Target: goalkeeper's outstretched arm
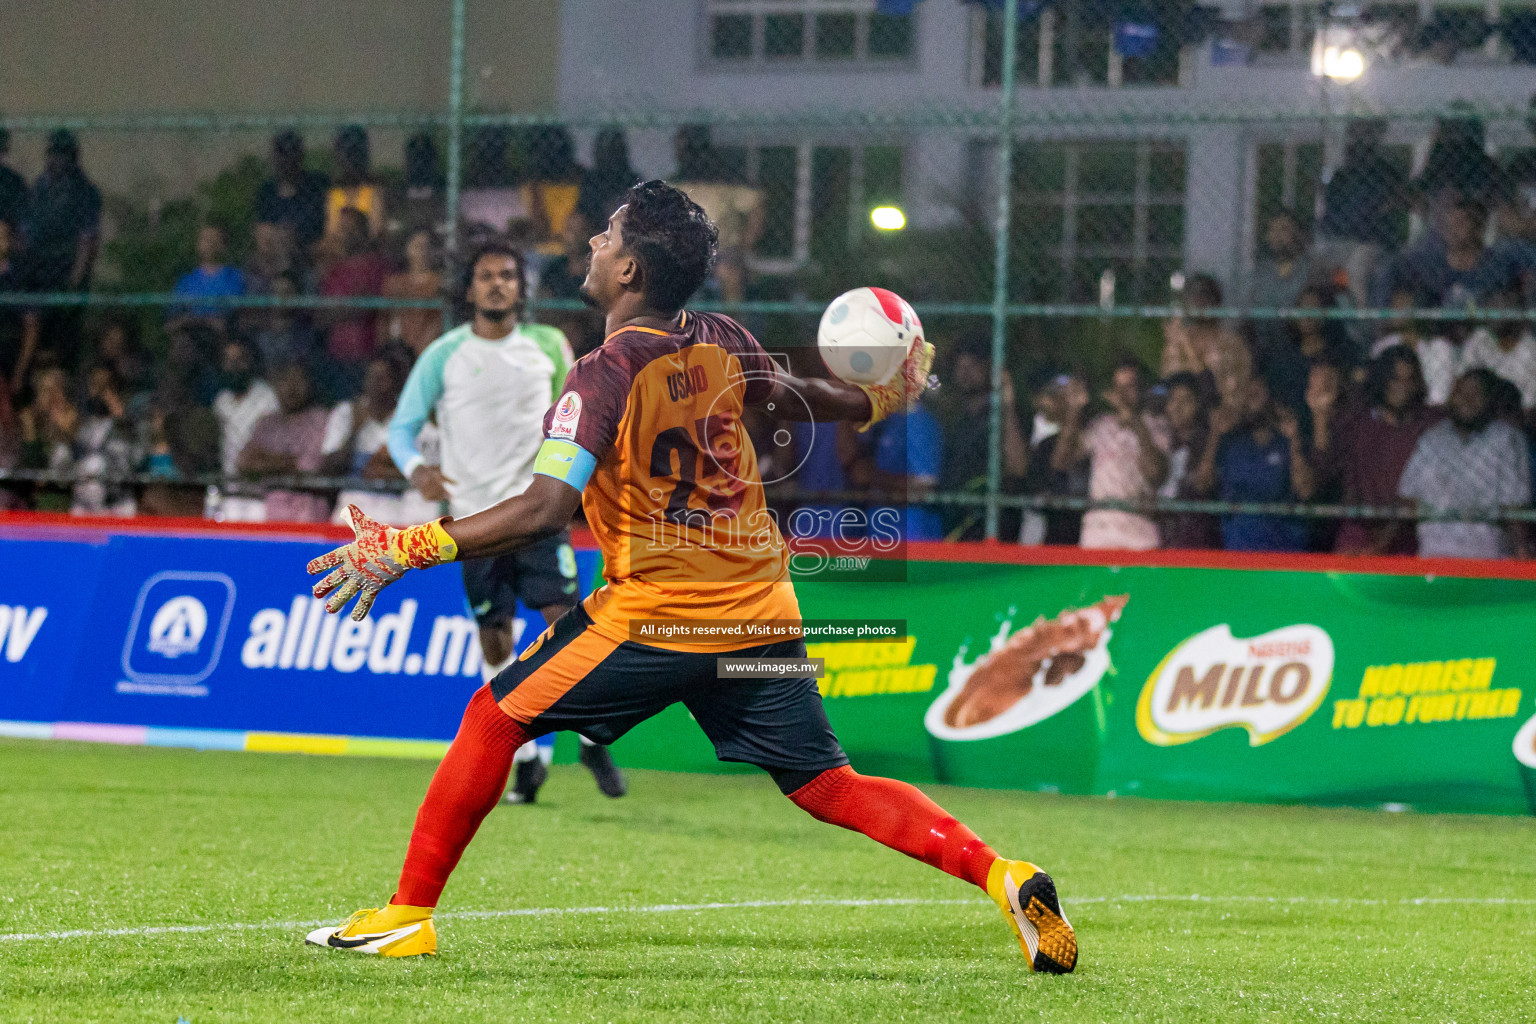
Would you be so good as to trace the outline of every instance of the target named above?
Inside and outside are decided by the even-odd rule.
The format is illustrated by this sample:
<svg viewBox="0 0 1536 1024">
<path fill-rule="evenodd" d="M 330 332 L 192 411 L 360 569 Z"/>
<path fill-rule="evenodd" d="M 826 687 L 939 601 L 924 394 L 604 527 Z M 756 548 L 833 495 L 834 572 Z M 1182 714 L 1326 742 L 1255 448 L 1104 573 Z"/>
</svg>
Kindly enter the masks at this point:
<svg viewBox="0 0 1536 1024">
<path fill-rule="evenodd" d="M 444 527 L 457 545 L 460 559 L 478 558 L 501 554 L 558 534 L 569 526 L 581 503 L 581 492 L 564 482 L 543 474 L 535 474 L 527 490 L 473 515 L 444 523 Z"/>
<path fill-rule="evenodd" d="M 567 527 L 580 503 L 580 492 L 569 484 L 537 473 L 526 491 L 460 521 L 446 518 L 400 530 L 375 522 L 352 505 L 347 509 L 355 540 L 309 562 L 307 569 L 311 575 L 327 573 L 313 588 L 314 597 L 325 598 L 328 612 L 338 612 L 355 596 L 359 597 L 351 616 L 360 622 L 367 614 L 378 592 L 412 568 L 423 569 L 449 561 L 497 555 L 554 535 Z"/>
<path fill-rule="evenodd" d="M 850 421 L 859 423 L 863 429 L 905 409 L 918 399 L 929 384 L 929 374 L 934 354 L 933 345 L 921 340 L 915 345 L 893 378 L 885 384 L 868 386 L 852 384 L 834 379 L 802 379 L 780 369 L 777 374 L 774 388 L 759 405 L 773 407 L 774 414 L 784 420 L 817 422 Z"/>
</svg>

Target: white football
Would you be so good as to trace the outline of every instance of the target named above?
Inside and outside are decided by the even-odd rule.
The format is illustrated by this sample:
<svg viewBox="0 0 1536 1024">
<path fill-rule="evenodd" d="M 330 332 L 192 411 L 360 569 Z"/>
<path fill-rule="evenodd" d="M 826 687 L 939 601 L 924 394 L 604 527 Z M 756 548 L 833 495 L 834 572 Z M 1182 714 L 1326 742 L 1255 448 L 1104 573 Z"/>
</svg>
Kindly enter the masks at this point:
<svg viewBox="0 0 1536 1024">
<path fill-rule="evenodd" d="M 923 328 L 911 305 L 893 292 L 883 288 L 861 287 L 844 293 L 830 304 L 821 318 L 817 340 L 820 355 L 831 373 L 845 382 L 864 385 L 883 385 L 895 375 L 916 342 L 921 341 Z"/>
</svg>

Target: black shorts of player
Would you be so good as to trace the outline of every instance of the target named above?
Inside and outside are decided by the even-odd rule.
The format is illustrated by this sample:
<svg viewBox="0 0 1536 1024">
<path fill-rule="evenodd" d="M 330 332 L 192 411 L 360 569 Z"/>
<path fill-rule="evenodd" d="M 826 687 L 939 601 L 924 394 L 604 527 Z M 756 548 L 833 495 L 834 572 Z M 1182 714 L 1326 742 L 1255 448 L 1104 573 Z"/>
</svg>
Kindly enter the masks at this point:
<svg viewBox="0 0 1536 1024">
<path fill-rule="evenodd" d="M 552 606 L 569 606 L 580 600 L 575 559 L 568 532 L 562 534 L 500 556 L 467 560 L 462 563 L 463 581 L 470 611 L 479 623 L 504 622 L 515 617 L 518 601 L 535 611 Z"/>
<path fill-rule="evenodd" d="M 674 703 L 683 702 L 711 741 L 720 760 L 753 764 L 775 772 L 819 772 L 849 763 L 827 719 L 814 678 L 718 679 L 718 657 L 761 658 L 806 658 L 804 641 L 796 640 L 719 653 L 679 652 L 631 642 L 617 642 L 596 632 L 583 606 L 578 605 L 551 625 L 522 655 L 489 683 L 500 707 L 537 737 L 553 731 L 575 731 L 600 744 L 611 744 L 631 729 Z"/>
</svg>

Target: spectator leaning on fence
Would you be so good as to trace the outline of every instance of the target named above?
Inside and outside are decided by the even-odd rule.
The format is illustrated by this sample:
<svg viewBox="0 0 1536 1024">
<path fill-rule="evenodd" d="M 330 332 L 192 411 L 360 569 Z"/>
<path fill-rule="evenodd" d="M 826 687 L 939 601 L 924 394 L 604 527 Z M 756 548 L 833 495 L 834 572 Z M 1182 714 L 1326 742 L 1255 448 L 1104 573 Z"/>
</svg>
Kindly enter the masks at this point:
<svg viewBox="0 0 1536 1024">
<path fill-rule="evenodd" d="M 1531 470 L 1527 443 L 1522 433 L 1497 416 L 1494 399 L 1499 379 L 1491 370 L 1480 368 L 1463 373 L 1452 389 L 1447 418 L 1422 435 L 1403 473 L 1398 490 L 1400 496 L 1414 501 L 1422 512 L 1490 514 L 1531 504 Z M 1420 555 L 1428 557 L 1504 558 L 1527 555 L 1524 524 L 1503 525 L 1491 522 L 1420 521 L 1417 528 Z"/>
<path fill-rule="evenodd" d="M 1073 388 L 1066 393 L 1067 413 L 1052 459 L 1054 468 L 1061 472 L 1086 459 L 1089 465 L 1089 498 L 1096 500 L 1140 501 L 1152 498 L 1167 475 L 1169 440 L 1166 422 L 1144 410 L 1143 366 L 1137 359 L 1125 357 L 1115 367 L 1111 385 L 1102 396 L 1111 409 L 1083 427 L 1082 418 L 1088 399 L 1086 388 Z M 1159 541 L 1157 523 L 1146 515 L 1113 509 L 1093 509 L 1084 514 L 1080 544 L 1083 548 L 1147 550 L 1157 548 Z"/>
<path fill-rule="evenodd" d="M 1366 382 L 1366 407 L 1340 430 L 1337 446 L 1337 459 L 1342 481 L 1342 500 L 1345 504 L 1384 507 L 1396 505 L 1402 473 L 1423 434 L 1436 419 L 1425 405 L 1426 389 L 1418 358 L 1410 347 L 1400 345 L 1388 348 L 1369 364 Z M 1342 554 L 1413 555 L 1418 548 L 1411 524 L 1402 520 L 1346 518 L 1340 523 L 1333 549 Z"/>
<path fill-rule="evenodd" d="M 1201 311 L 1220 307 L 1223 303 L 1223 291 L 1219 282 L 1209 274 L 1197 273 L 1189 277 L 1183 290 L 1183 313 L 1171 317 L 1164 325 L 1164 344 L 1159 371 L 1164 378 L 1182 373 L 1209 374 L 1216 392 L 1224 402 L 1230 402 L 1240 395 L 1253 371 L 1253 357 L 1248 345 L 1238 334 L 1233 321 L 1200 315 Z"/>
<path fill-rule="evenodd" d="M 135 424 L 130 422 L 121 382 L 109 366 L 98 364 L 88 372 L 86 401 L 75 441 L 75 482 L 70 511 L 76 514 L 131 516 L 137 511 L 133 487 L 121 479 L 136 468 L 139 456 L 135 446 Z"/>
<path fill-rule="evenodd" d="M 299 364 L 289 364 L 275 373 L 274 380 L 279 409 L 260 419 L 240 454 L 238 468 L 242 475 L 255 478 L 300 476 L 320 473 L 324 460 L 323 446 L 330 412 L 315 401 L 309 370 Z M 323 522 L 329 518 L 332 502 L 316 491 L 275 488 L 267 491 L 264 503 L 266 521 Z"/>
<path fill-rule="evenodd" d="M 220 355 L 220 389 L 211 406 L 220 426 L 221 469 L 227 478 L 239 474 L 240 455 L 259 421 L 279 408 L 277 396 L 268 383 L 260 378 L 257 350 L 244 339 L 233 339 L 223 345 Z M 223 501 L 224 518 L 236 521 L 261 518 L 264 508 L 262 502 L 226 494 Z"/>
<path fill-rule="evenodd" d="M 1374 360 L 1395 347 L 1405 347 L 1413 352 L 1421 371 L 1426 390 L 1425 400 L 1429 406 L 1442 407 L 1448 399 L 1460 358 L 1458 348 L 1444 335 L 1440 321 L 1421 321 L 1410 315 L 1415 304 L 1413 293 L 1399 289 L 1391 297 L 1391 308 L 1399 313 L 1387 322 L 1387 333 L 1372 346 L 1371 355 Z"/>
<path fill-rule="evenodd" d="M 1463 346 L 1460 369 L 1464 371 L 1479 368 L 1486 368 L 1519 388 L 1522 407 L 1528 410 L 1536 406 L 1536 339 L 1532 335 L 1528 322 L 1515 319 L 1491 319 L 1473 331 Z M 1520 293 L 1511 286 L 1491 295 L 1487 304 L 1489 308 L 1503 312 L 1512 312 L 1520 309 Z"/>
<path fill-rule="evenodd" d="M 324 234 L 326 195 L 329 183 L 323 175 L 306 169 L 304 144 L 301 135 L 292 131 L 283 131 L 274 136 L 271 149 L 273 175 L 264 181 L 258 189 L 255 202 L 255 214 L 258 224 L 284 225 L 289 231 L 302 259 L 308 260 L 311 249 Z"/>
<path fill-rule="evenodd" d="M 1062 471 L 1054 467 L 1054 455 L 1069 408 L 1068 395 L 1080 394 L 1086 405 L 1087 387 L 1078 374 L 1047 374 L 1032 391 L 1033 419 L 1031 435 L 1031 450 L 1024 481 L 1024 493 L 1044 497 L 1087 498 L 1089 488 L 1088 461 L 1078 460 Z M 1058 509 L 1026 514 L 1020 533 L 1020 543 L 1077 546 L 1081 536 L 1082 511 Z"/>
<path fill-rule="evenodd" d="M 1302 444 L 1303 453 L 1313 471 L 1312 503 L 1337 504 L 1343 495 L 1342 469 L 1339 463 L 1339 449 L 1344 417 L 1353 415 L 1352 396 L 1346 394 L 1347 383 L 1344 368 L 1326 358 L 1310 363 L 1304 397 Z M 1308 551 L 1329 551 L 1333 549 L 1338 526 L 1337 520 L 1332 518 L 1312 518 L 1306 523 L 1309 536 Z"/>
<path fill-rule="evenodd" d="M 1163 381 L 1161 387 L 1166 396 L 1165 413 L 1170 435 L 1169 467 L 1167 477 L 1157 491 L 1160 498 L 1186 500 L 1201 497 L 1196 485 L 1195 474 L 1207 440 L 1212 391 L 1207 377 L 1185 372 L 1172 375 Z M 1163 548 L 1192 549 L 1219 548 L 1220 538 L 1215 518 L 1205 513 L 1182 512 L 1166 512 L 1159 516 L 1160 542 Z"/>
<path fill-rule="evenodd" d="M 1263 378 L 1250 381 L 1241 406 L 1223 405 L 1212 413 L 1209 437 L 1195 476 L 1198 491 L 1226 502 L 1286 503 L 1311 500 L 1315 476 L 1303 450 L 1301 425 L 1295 411 L 1274 401 Z M 1306 524 L 1294 516 L 1234 512 L 1221 516 L 1221 537 L 1225 550 L 1250 551 L 1305 551 L 1310 534 Z"/>
<path fill-rule="evenodd" d="M 21 466 L 26 469 L 46 470 L 63 476 L 74 472 L 74 445 L 80 422 L 80 411 L 70 397 L 72 383 L 67 373 L 59 367 L 48 367 L 35 372 L 32 381 L 33 400 L 18 415 L 21 437 Z M 70 504 L 67 489 L 41 485 L 34 489 L 34 505 L 40 511 L 66 511 Z"/>
</svg>

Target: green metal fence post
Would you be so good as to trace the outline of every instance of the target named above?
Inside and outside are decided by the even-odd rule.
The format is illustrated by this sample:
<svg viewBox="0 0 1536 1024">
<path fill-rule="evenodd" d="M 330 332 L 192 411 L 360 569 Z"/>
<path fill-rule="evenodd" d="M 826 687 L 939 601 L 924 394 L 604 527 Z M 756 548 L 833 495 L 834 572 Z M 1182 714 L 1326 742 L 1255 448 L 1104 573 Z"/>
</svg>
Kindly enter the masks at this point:
<svg viewBox="0 0 1536 1024">
<path fill-rule="evenodd" d="M 1018 0 L 1005 0 L 1003 8 L 1001 91 L 999 106 L 999 151 L 997 161 L 997 210 L 995 230 L 994 277 L 992 312 L 991 391 L 988 426 L 988 461 L 985 535 L 990 541 L 998 538 L 1002 461 L 1002 375 L 1004 370 L 1011 218 L 1012 136 L 1015 94 Z"/>
<path fill-rule="evenodd" d="M 447 176 L 445 195 L 445 244 L 450 261 L 457 260 L 460 186 L 462 173 L 463 83 L 465 18 L 466 0 L 452 0 L 452 20 L 450 45 Z"/>
</svg>

